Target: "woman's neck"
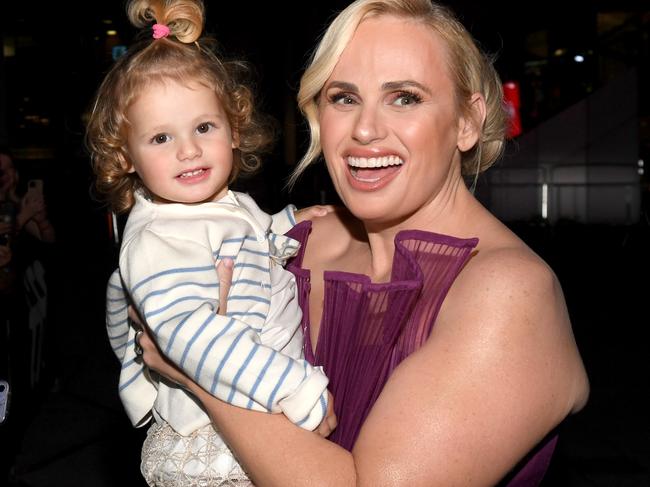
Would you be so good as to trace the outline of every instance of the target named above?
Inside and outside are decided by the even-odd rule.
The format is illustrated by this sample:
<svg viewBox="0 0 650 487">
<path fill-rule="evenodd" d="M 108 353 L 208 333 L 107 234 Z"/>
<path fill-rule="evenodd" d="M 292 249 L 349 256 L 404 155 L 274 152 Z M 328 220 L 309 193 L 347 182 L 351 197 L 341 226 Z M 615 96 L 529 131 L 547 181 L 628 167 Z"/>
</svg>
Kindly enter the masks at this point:
<svg viewBox="0 0 650 487">
<path fill-rule="evenodd" d="M 395 247 L 394 243 L 396 235 L 401 231 L 414 229 L 461 237 L 475 236 L 465 234 L 474 227 L 469 222 L 470 216 L 476 212 L 477 201 L 460 178 L 451 188 L 447 188 L 411 214 L 398 220 L 390 222 L 362 222 L 366 232 L 370 256 L 368 274 L 374 282 L 389 281 Z"/>
</svg>

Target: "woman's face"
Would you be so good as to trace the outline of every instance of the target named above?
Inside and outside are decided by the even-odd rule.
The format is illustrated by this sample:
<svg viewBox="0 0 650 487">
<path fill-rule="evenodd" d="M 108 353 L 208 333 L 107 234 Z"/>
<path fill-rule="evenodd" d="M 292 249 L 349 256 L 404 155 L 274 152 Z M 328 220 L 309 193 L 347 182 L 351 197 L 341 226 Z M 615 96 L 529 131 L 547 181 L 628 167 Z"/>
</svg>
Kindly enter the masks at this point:
<svg viewBox="0 0 650 487">
<path fill-rule="evenodd" d="M 11 159 L 8 155 L 4 154 L 0 154 L 0 191 L 5 192 L 14 189 L 17 184 L 17 174 L 15 168 Z"/>
<path fill-rule="evenodd" d="M 359 26 L 321 92 L 319 100 L 319 116 L 322 148 L 333 183 L 344 203 L 356 216 L 367 223 L 391 224 L 403 222 L 439 201 L 444 201 L 460 178 L 459 136 L 464 122 L 459 118 L 453 84 L 448 73 L 446 52 L 442 42 L 428 27 L 415 22 L 388 16 L 366 19 Z"/>
</svg>

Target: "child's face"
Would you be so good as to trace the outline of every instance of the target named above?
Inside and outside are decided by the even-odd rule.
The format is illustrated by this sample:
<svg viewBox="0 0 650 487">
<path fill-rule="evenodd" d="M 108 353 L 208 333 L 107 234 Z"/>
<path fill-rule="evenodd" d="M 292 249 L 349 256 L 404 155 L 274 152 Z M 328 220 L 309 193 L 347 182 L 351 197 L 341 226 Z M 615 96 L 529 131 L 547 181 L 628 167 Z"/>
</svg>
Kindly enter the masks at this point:
<svg viewBox="0 0 650 487">
<path fill-rule="evenodd" d="M 233 162 L 233 149 L 237 146 L 227 117 L 214 91 L 198 83 L 186 86 L 173 81 L 154 83 L 138 96 L 126 112 L 130 123 L 127 138 L 127 151 L 132 164 L 130 171 L 135 171 L 153 196 L 155 202 L 164 203 L 170 202 L 197 203 L 216 200 L 226 195 Z"/>
</svg>

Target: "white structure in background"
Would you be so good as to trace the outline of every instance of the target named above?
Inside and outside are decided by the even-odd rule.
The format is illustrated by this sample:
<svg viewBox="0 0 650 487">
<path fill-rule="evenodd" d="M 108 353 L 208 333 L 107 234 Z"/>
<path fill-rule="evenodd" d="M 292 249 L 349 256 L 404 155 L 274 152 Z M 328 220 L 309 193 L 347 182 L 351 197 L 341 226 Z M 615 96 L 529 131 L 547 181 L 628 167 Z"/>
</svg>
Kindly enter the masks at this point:
<svg viewBox="0 0 650 487">
<path fill-rule="evenodd" d="M 526 221 L 545 220 L 552 224 L 564 219 L 587 224 L 633 224 L 639 221 L 641 208 L 641 192 L 638 162 L 637 76 L 635 71 L 630 71 L 578 103 L 516 140 L 501 163 L 487 171 L 488 189 L 481 198 L 494 214 L 505 221 Z"/>
</svg>

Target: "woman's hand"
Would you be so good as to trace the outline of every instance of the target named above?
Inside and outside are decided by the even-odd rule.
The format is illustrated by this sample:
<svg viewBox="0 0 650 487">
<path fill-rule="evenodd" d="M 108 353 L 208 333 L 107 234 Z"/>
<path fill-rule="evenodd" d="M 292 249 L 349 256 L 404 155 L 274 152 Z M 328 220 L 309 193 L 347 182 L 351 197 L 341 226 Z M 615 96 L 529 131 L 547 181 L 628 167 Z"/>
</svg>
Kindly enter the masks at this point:
<svg viewBox="0 0 650 487">
<path fill-rule="evenodd" d="M 297 223 L 308 220 L 312 220 L 316 218 L 326 216 L 326 215 L 335 211 L 335 207 L 332 205 L 314 205 L 294 212 L 294 217 Z"/>
<path fill-rule="evenodd" d="M 331 393 L 328 390 L 328 407 L 327 412 L 323 420 L 319 426 L 313 431 L 324 438 L 329 436 L 337 426 L 338 423 L 336 415 L 334 411 L 334 399 Z"/>
<path fill-rule="evenodd" d="M 138 343 L 142 350 L 142 359 L 148 368 L 156 372 L 170 381 L 175 383 L 186 389 L 187 389 L 191 380 L 182 370 L 164 356 L 153 339 L 150 331 L 148 327 L 143 325 L 134 309 L 130 306 L 128 311 L 129 317 L 136 326 L 139 326 L 143 333 L 139 335 Z"/>
<path fill-rule="evenodd" d="M 20 212 L 18 216 L 18 219 L 23 225 L 40 213 L 41 214 L 46 215 L 46 207 L 44 198 L 42 194 L 28 192 L 22 199 L 21 204 Z"/>
<path fill-rule="evenodd" d="M 140 335 L 139 344 L 143 349 L 142 359 L 145 364 L 152 370 L 171 381 L 187 389 L 193 381 L 188 376 L 162 353 L 154 340 L 148 327 L 143 325 L 136 311 L 130 306 L 128 311 L 129 317 L 144 333 Z M 232 282 L 233 262 L 230 258 L 219 262 L 216 269 L 220 283 L 219 292 L 219 300 L 220 306 L 216 314 L 226 315 L 228 293 Z"/>
</svg>

